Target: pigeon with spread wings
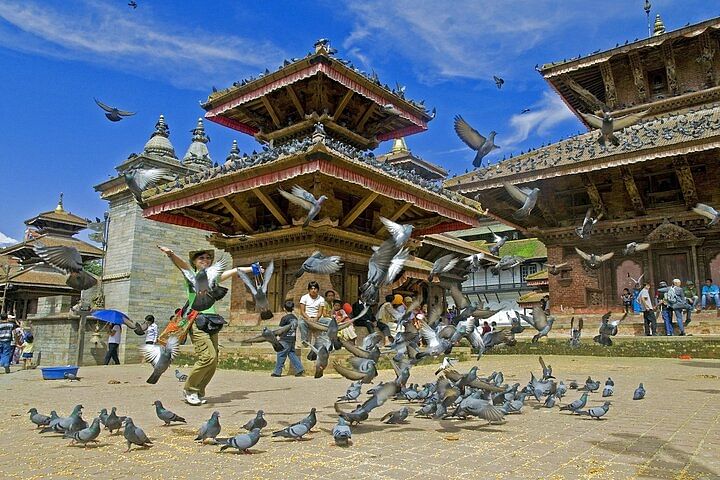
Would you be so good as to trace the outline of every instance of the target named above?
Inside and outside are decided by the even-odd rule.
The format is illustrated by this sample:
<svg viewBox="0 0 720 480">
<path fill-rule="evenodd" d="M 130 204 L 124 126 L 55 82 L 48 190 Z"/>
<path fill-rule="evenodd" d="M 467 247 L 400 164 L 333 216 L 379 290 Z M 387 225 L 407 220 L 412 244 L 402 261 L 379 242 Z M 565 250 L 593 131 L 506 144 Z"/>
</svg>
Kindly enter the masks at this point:
<svg viewBox="0 0 720 480">
<path fill-rule="evenodd" d="M 149 187 L 157 184 L 165 177 L 170 174 L 167 170 L 159 168 L 152 168 L 146 169 L 139 167 L 132 167 L 123 172 L 123 177 L 129 189 L 140 206 L 144 208 L 144 204 L 142 201 L 142 192 Z"/>
<path fill-rule="evenodd" d="M 648 109 L 644 111 L 615 118 L 608 111 L 604 112 L 602 117 L 597 116 L 589 113 L 580 113 L 584 120 L 592 127 L 600 130 L 600 135 L 597 141 L 601 145 L 605 145 L 606 141 L 610 141 L 614 146 L 619 146 L 620 142 L 614 133 L 632 125 L 636 123 L 648 113 Z"/>
<path fill-rule="evenodd" d="M 691 209 L 696 213 L 707 218 L 709 221 L 706 227 L 710 228 L 716 225 L 720 222 L 720 213 L 714 208 L 705 204 L 699 203 Z"/>
<path fill-rule="evenodd" d="M 274 270 L 274 260 L 271 260 L 264 273 L 263 281 L 258 285 L 248 277 L 246 273 L 239 269 L 237 271 L 238 275 L 254 297 L 256 308 L 260 310 L 262 319 L 267 319 L 272 318 L 272 312 L 267 295 L 269 283 L 270 283 Z"/>
<path fill-rule="evenodd" d="M 46 263 L 68 274 L 66 281 L 67 285 L 76 290 L 82 291 L 90 288 L 97 284 L 97 280 L 91 275 L 83 269 L 83 260 L 81 254 L 75 247 L 67 246 L 52 246 L 48 247 L 39 244 L 34 247 L 35 253 Z"/>
<path fill-rule="evenodd" d="M 589 267 L 595 269 L 599 268 L 602 263 L 603 262 L 608 260 L 614 256 L 614 252 L 610 252 L 606 254 L 602 255 L 598 255 L 593 253 L 589 254 L 575 247 L 577 254 L 587 263 Z"/>
<path fill-rule="evenodd" d="M 156 384 L 162 374 L 166 371 L 177 354 L 179 350 L 179 342 L 177 336 L 170 336 L 165 345 L 157 344 L 152 345 L 148 344 L 143 346 L 142 349 L 145 359 L 153 366 L 153 372 L 146 382 L 150 384 Z"/>
<path fill-rule="evenodd" d="M 213 306 L 215 302 L 223 298 L 229 289 L 218 285 L 220 277 L 230 264 L 229 256 L 223 255 L 208 268 L 199 270 L 198 272 L 183 268 L 181 270 L 195 296 L 191 305 L 191 309 L 201 312 Z"/>
<path fill-rule="evenodd" d="M 322 207 L 323 203 L 327 200 L 328 196 L 322 195 L 318 198 L 313 195 L 298 185 L 292 186 L 291 193 L 281 189 L 278 189 L 279 193 L 291 203 L 299 206 L 308 211 L 307 217 L 303 223 L 303 227 L 307 227 L 312 220 L 318 215 Z"/>
<path fill-rule="evenodd" d="M 522 207 L 513 213 L 513 218 L 518 219 L 527 218 L 535 206 L 539 197 L 540 189 L 538 188 L 520 188 L 508 183 L 504 183 L 503 186 L 513 199 L 522 204 Z"/>
<path fill-rule="evenodd" d="M 496 131 L 491 131 L 487 138 L 482 135 L 465 121 L 461 116 L 457 115 L 454 120 L 454 129 L 459 138 L 469 147 L 477 153 L 473 161 L 473 165 L 476 169 L 482 167 L 484 157 L 494 149 L 500 147 L 494 144 L 494 140 L 496 135 Z"/>
<path fill-rule="evenodd" d="M 95 103 L 103 110 L 106 112 L 105 115 L 107 119 L 113 122 L 117 122 L 121 120 L 125 117 L 135 115 L 135 112 L 132 112 L 120 110 L 118 108 L 110 106 L 94 98 Z"/>
</svg>

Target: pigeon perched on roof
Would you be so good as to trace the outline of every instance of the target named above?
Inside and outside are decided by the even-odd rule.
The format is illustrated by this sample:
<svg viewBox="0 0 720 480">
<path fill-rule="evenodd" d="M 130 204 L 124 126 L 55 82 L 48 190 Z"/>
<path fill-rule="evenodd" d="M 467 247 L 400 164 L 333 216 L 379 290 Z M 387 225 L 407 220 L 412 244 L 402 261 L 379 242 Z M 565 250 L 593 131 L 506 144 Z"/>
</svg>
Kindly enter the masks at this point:
<svg viewBox="0 0 720 480">
<path fill-rule="evenodd" d="M 134 424 L 132 418 L 128 417 L 125 420 L 125 426 L 123 434 L 128 446 L 126 452 L 126 453 L 130 451 L 131 445 L 138 445 L 142 447 L 148 447 L 153 445 L 143 430 Z"/>
<path fill-rule="evenodd" d="M 299 206 L 308 211 L 307 216 L 303 224 L 303 227 L 307 227 L 312 220 L 318 215 L 322 207 L 323 203 L 327 200 L 328 196 L 322 195 L 318 198 L 313 195 L 298 185 L 292 186 L 291 193 L 281 189 L 278 189 L 279 193 L 291 203 Z"/>
<path fill-rule="evenodd" d="M 473 165 L 476 169 L 482 167 L 484 157 L 494 149 L 500 147 L 494 144 L 494 140 L 496 135 L 496 131 L 491 131 L 487 138 L 482 135 L 465 121 L 461 116 L 457 115 L 454 122 L 454 129 L 459 138 L 469 147 L 477 153 L 473 161 Z"/>
<path fill-rule="evenodd" d="M 340 256 L 325 256 L 320 251 L 316 251 L 304 261 L 299 270 L 295 273 L 295 277 L 299 278 L 306 272 L 310 273 L 329 274 L 335 273 L 341 269 L 343 265 Z"/>
<path fill-rule="evenodd" d="M 124 111 L 119 109 L 115 107 L 110 106 L 94 98 L 95 103 L 103 110 L 106 112 L 105 115 L 107 119 L 113 122 L 117 122 L 121 120 L 125 117 L 135 115 L 135 112 Z"/>
<path fill-rule="evenodd" d="M 46 263 L 62 271 L 67 274 L 66 284 L 72 288 L 81 291 L 89 289 L 97 284 L 97 280 L 83 269 L 83 260 L 80 253 L 75 247 L 69 246 L 54 246 L 46 247 L 38 243 L 34 248 L 35 253 Z"/>
<path fill-rule="evenodd" d="M 513 199 L 522 204 L 522 207 L 513 213 L 513 218 L 518 219 L 527 218 L 535 206 L 539 197 L 540 189 L 536 187 L 531 189 L 522 187 L 517 187 L 509 183 L 504 183 L 503 186 Z"/>
<path fill-rule="evenodd" d="M 260 436 L 260 428 L 256 428 L 245 434 L 239 434 L 233 437 L 226 439 L 217 439 L 217 443 L 221 445 L 220 452 L 232 447 L 243 453 L 249 453 L 249 449 L 258 443 Z"/>
<path fill-rule="evenodd" d="M 345 447 L 349 446 L 352 435 L 350 427 L 343 417 L 338 417 L 338 423 L 333 427 L 332 434 L 336 445 L 341 447 Z"/>
<path fill-rule="evenodd" d="M 636 123 L 648 113 L 648 110 L 615 118 L 608 111 L 604 112 L 602 118 L 590 113 L 580 113 L 584 120 L 592 127 L 600 130 L 600 135 L 598 139 L 598 143 L 603 146 L 609 141 L 615 146 L 619 146 L 620 141 L 613 133 L 623 129 Z"/>
</svg>

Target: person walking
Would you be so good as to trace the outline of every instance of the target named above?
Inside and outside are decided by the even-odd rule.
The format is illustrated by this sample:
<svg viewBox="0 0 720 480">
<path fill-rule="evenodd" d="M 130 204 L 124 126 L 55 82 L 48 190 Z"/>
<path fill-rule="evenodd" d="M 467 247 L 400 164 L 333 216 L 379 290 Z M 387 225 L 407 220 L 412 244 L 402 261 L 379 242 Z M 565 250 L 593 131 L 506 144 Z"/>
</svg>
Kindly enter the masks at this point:
<svg viewBox="0 0 720 480">
<path fill-rule="evenodd" d="M 701 308 L 704 310 L 707 306 L 709 301 L 713 301 L 713 303 L 716 309 L 720 308 L 720 288 L 713 283 L 712 279 L 708 278 L 705 281 L 705 285 L 703 285 L 701 293 Z"/>
<path fill-rule="evenodd" d="M 655 336 L 657 332 L 657 321 L 649 292 L 650 283 L 646 281 L 638 297 L 638 301 L 643 314 L 644 324 L 644 331 L 646 336 Z"/>
<path fill-rule="evenodd" d="M 216 372 L 219 357 L 218 334 L 222 325 L 226 322 L 218 313 L 214 304 L 207 309 L 200 312 L 192 310 L 187 314 L 192 323 L 189 328 L 189 335 L 193 344 L 197 360 L 184 385 L 184 392 L 185 400 L 189 405 L 197 406 L 205 403 L 206 388 Z M 210 249 L 197 250 L 189 252 L 189 263 L 178 256 L 169 248 L 158 245 L 159 249 L 168 257 L 179 270 L 188 270 L 196 272 L 211 266 L 214 260 L 214 250 Z M 233 268 L 222 272 L 218 278 L 217 283 L 225 281 L 237 275 L 238 271 L 252 274 L 252 266 Z M 188 305 L 192 305 L 197 294 L 186 279 L 187 297 Z M 202 323 L 198 320 L 202 318 Z"/>
<path fill-rule="evenodd" d="M 298 319 L 293 312 L 295 305 L 291 299 L 284 302 L 284 309 L 286 313 L 280 320 L 279 327 L 289 326 L 289 329 L 279 337 L 279 341 L 283 347 L 282 351 L 276 353 L 276 364 L 271 376 L 274 377 L 281 377 L 286 358 L 289 358 L 292 366 L 295 372 L 296 377 L 304 376 L 304 369 L 302 363 L 295 352 L 296 338 L 296 331 L 298 324 Z"/>
<path fill-rule="evenodd" d="M 105 365 L 109 365 L 110 361 L 114 361 L 116 365 L 120 364 L 118 353 L 120 343 L 121 343 L 122 330 L 121 325 L 110 325 L 108 333 L 108 350 L 105 356 L 104 363 Z"/>
<path fill-rule="evenodd" d="M 13 342 L 13 334 L 15 327 L 14 322 L 10 321 L 6 313 L 0 313 L 0 367 L 4 368 L 6 374 L 10 373 L 10 363 L 12 358 L 14 345 Z"/>
<path fill-rule="evenodd" d="M 148 326 L 146 332 L 145 345 L 153 345 L 157 342 L 158 336 L 158 326 L 153 315 L 148 315 L 144 318 Z"/>
</svg>

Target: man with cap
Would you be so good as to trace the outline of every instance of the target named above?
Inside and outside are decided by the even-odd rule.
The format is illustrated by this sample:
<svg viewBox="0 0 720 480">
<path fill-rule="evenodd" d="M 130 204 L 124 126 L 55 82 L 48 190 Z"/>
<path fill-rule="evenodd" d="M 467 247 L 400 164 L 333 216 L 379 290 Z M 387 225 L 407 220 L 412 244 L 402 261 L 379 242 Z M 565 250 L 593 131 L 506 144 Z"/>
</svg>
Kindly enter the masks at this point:
<svg viewBox="0 0 720 480">
<path fill-rule="evenodd" d="M 200 329 L 194 323 L 190 328 L 189 334 L 194 347 L 197 360 L 184 386 L 184 392 L 185 400 L 188 404 L 196 406 L 206 403 L 205 398 L 206 388 L 214 375 L 217 367 L 219 353 L 218 344 L 218 330 L 213 333 L 209 333 Z M 213 264 L 215 255 L 213 249 L 196 250 L 189 253 L 189 263 L 178 256 L 169 248 L 158 245 L 158 247 L 173 263 L 180 270 L 191 270 L 196 272 L 202 269 L 206 269 Z M 225 271 L 218 278 L 217 282 L 223 282 L 236 275 L 239 270 L 251 275 L 252 267 L 236 267 Z M 219 323 L 224 323 L 222 317 L 218 315 L 214 304 L 202 312 L 191 312 L 193 320 L 199 314 L 217 318 Z M 195 299 L 196 294 L 186 280 L 188 306 L 192 305 Z"/>
<path fill-rule="evenodd" d="M 668 300 L 668 294 L 669 288 L 667 282 L 661 281 L 656 292 L 656 303 L 660 311 L 665 327 L 666 336 L 673 336 L 672 314 L 672 310 Z"/>
</svg>

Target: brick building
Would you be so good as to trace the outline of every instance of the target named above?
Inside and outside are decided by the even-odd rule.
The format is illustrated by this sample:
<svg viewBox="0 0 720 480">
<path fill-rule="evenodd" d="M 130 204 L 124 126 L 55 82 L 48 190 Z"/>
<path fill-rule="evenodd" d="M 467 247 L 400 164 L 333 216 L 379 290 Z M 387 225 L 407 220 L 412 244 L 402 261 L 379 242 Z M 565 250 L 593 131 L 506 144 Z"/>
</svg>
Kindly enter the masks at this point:
<svg viewBox="0 0 720 480">
<path fill-rule="evenodd" d="M 546 244 L 548 264 L 569 264 L 556 275 L 548 275 L 552 309 L 562 306 L 591 311 L 620 306 L 619 293 L 630 284 L 627 274 L 636 279 L 642 272 L 654 285 L 677 278 L 699 282 L 708 276 L 720 283 L 720 229 L 706 229 L 706 221 L 690 209 L 699 202 L 719 207 L 720 201 L 718 158 L 720 151 L 720 57 L 718 53 L 720 18 L 716 18 L 667 33 L 658 17 L 654 36 L 582 58 L 543 65 L 539 71 L 581 121 L 580 113 L 600 113 L 605 107 L 616 117 L 646 111 L 645 119 L 617 134 L 620 146 L 600 146 L 597 130 L 572 137 L 447 181 L 446 187 L 482 201 L 501 220 L 539 238 Z M 521 187 L 540 188 L 540 199 L 530 217 L 517 222 L 511 215 L 519 206 L 503 188 L 504 181 Z M 603 216 L 588 239 L 580 239 L 575 233 L 589 207 Z M 574 246 L 588 253 L 604 254 L 613 250 L 614 256 L 598 269 L 591 269 L 576 255 Z M 624 245 L 632 241 L 650 243 L 650 249 L 632 256 L 621 255 Z"/>
</svg>

